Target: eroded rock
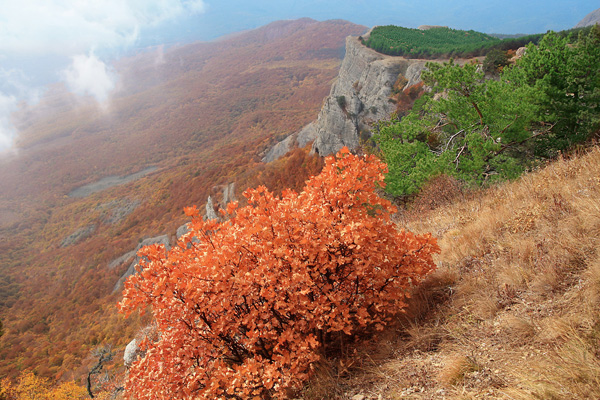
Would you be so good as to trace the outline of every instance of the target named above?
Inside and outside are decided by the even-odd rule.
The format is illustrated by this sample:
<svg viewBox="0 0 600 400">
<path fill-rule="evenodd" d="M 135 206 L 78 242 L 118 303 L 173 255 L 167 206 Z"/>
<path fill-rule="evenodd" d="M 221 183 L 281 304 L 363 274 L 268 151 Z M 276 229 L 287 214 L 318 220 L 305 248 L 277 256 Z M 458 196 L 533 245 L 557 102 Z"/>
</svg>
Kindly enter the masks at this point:
<svg viewBox="0 0 600 400">
<path fill-rule="evenodd" d="M 145 239 L 139 243 L 134 251 L 136 255 L 134 259 L 125 273 L 121 277 L 115 285 L 113 289 L 113 293 L 121 289 L 123 282 L 130 276 L 137 272 L 135 268 L 139 262 L 141 258 L 136 253 L 143 247 L 154 244 L 160 244 L 164 245 L 165 252 L 170 249 L 170 243 L 168 235 L 162 235 L 157 237 L 149 238 Z"/>
</svg>

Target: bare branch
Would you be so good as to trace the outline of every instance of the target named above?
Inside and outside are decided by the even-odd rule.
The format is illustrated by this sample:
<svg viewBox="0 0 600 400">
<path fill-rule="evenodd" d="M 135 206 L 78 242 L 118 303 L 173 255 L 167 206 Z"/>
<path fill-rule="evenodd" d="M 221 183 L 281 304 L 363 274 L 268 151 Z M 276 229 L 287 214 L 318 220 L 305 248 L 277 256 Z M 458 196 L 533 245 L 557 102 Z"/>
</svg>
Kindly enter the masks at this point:
<svg viewBox="0 0 600 400">
<path fill-rule="evenodd" d="M 91 384 L 92 376 L 95 375 L 100 374 L 105 364 L 111 361 L 116 353 L 116 352 L 112 350 L 112 345 L 105 345 L 107 346 L 100 347 L 94 350 L 92 353 L 93 356 L 98 357 L 98 362 L 92 368 L 88 373 L 87 380 L 87 390 L 89 395 L 93 400 L 94 396 L 92 390 L 92 382 Z"/>
</svg>

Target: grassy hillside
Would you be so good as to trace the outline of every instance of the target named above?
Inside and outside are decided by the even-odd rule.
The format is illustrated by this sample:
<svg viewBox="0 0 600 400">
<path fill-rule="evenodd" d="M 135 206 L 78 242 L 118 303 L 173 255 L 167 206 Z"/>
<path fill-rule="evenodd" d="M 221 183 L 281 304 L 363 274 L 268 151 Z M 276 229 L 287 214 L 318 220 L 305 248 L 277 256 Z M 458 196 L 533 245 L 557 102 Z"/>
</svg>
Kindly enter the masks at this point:
<svg viewBox="0 0 600 400">
<path fill-rule="evenodd" d="M 431 232 L 438 237 L 442 251 L 437 260 L 439 268 L 413 296 L 411 307 L 395 328 L 388 331 L 370 348 L 361 347 L 356 355 L 343 358 L 319 369 L 318 379 L 306 391 L 304 399 L 349 398 L 358 394 L 367 399 L 481 399 L 600 399 L 600 252 L 600 149 L 594 148 L 586 154 L 556 161 L 538 171 L 525 175 L 517 181 L 474 192 L 463 191 L 455 182 L 441 179 L 425 190 L 409 210 L 399 217 L 398 225 L 415 232 Z"/>
</svg>

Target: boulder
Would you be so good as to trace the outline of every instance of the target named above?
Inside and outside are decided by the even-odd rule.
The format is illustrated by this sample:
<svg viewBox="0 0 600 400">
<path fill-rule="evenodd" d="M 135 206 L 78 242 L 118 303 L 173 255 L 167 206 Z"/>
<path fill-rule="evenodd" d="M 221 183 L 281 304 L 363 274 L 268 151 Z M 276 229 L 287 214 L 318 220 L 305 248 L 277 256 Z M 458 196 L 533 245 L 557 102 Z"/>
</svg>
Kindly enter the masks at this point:
<svg viewBox="0 0 600 400">
<path fill-rule="evenodd" d="M 145 354 L 139 347 L 140 343 L 145 339 L 155 342 L 161 337 L 155 325 L 149 325 L 139 331 L 135 338 L 129 342 L 125 349 L 123 357 L 125 367 L 128 368 L 139 358 L 144 356 Z"/>
<path fill-rule="evenodd" d="M 137 360 L 139 354 L 141 353 L 139 347 L 139 339 L 135 338 L 128 343 L 124 351 L 123 360 L 124 358 L 124 364 L 126 368 L 129 368 L 133 362 Z"/>
</svg>

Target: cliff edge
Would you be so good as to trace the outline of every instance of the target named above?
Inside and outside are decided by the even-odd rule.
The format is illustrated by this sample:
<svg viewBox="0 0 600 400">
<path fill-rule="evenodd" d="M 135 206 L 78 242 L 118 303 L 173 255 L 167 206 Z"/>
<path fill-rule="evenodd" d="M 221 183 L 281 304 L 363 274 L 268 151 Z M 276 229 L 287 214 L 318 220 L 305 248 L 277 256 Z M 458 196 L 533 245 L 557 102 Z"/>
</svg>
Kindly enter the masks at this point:
<svg viewBox="0 0 600 400">
<path fill-rule="evenodd" d="M 317 119 L 298 132 L 291 135 L 271 148 L 262 160 L 268 162 L 275 160 L 285 154 L 296 145 L 303 147 L 313 140 L 312 151 L 324 156 L 334 153 L 343 147 L 356 148 L 362 139 L 370 137 L 370 124 L 381 119 L 387 119 L 396 108 L 390 98 L 394 84 L 399 80 L 406 81 L 403 90 L 420 82 L 420 75 L 425 66 L 426 60 L 407 59 L 402 57 L 383 55 L 363 45 L 358 37 L 349 36 L 346 40 L 346 53 L 341 65 L 337 79 L 332 86 L 329 96 L 325 100 Z"/>
</svg>

